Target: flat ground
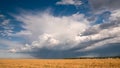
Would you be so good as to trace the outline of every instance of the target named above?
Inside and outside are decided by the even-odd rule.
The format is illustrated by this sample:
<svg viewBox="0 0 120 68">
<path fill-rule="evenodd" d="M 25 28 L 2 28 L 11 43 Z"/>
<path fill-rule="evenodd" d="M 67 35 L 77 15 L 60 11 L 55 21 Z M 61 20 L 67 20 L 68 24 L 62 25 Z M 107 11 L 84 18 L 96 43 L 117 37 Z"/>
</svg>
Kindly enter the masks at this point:
<svg viewBox="0 0 120 68">
<path fill-rule="evenodd" d="M 120 59 L 0 59 L 0 68 L 120 68 Z"/>
</svg>

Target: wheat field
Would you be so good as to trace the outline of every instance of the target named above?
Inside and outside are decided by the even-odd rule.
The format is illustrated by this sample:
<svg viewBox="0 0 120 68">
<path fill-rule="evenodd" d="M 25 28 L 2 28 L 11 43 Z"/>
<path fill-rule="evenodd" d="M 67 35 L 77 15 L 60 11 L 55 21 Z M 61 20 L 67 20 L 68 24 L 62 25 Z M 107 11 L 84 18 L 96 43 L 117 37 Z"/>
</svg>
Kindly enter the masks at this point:
<svg viewBox="0 0 120 68">
<path fill-rule="evenodd" d="M 120 59 L 0 59 L 0 68 L 120 68 Z"/>
</svg>

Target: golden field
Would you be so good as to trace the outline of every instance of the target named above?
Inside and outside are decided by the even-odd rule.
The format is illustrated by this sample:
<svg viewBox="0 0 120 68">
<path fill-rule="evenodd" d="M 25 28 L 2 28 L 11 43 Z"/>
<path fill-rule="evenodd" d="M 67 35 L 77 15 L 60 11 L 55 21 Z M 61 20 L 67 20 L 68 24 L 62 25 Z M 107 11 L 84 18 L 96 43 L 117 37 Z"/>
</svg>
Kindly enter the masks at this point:
<svg viewBox="0 0 120 68">
<path fill-rule="evenodd" d="M 0 68 L 120 68 L 120 59 L 0 59 Z"/>
</svg>

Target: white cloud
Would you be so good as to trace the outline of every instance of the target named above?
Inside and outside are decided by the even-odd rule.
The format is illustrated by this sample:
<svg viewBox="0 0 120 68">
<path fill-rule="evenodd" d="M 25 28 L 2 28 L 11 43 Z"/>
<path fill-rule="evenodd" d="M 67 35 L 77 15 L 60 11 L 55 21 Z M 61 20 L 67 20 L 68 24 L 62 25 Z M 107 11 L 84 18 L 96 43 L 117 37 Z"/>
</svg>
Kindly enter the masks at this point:
<svg viewBox="0 0 120 68">
<path fill-rule="evenodd" d="M 13 53 L 17 52 L 16 49 L 10 49 L 9 52 L 13 52 Z"/>
<path fill-rule="evenodd" d="M 76 44 L 77 40 L 76 42 L 75 37 L 83 32 L 89 27 L 89 23 L 85 17 L 83 16 L 85 15 L 79 14 L 78 13 L 71 15 L 73 16 L 68 16 L 56 17 L 48 13 L 38 13 L 37 15 L 27 14 L 29 15 L 24 14 L 20 16 L 17 17 L 18 20 L 23 22 L 25 24 L 23 28 L 27 29 L 26 30 L 31 32 L 32 34 L 30 35 L 30 39 L 32 43 L 31 44 L 34 48 L 34 46 L 37 47 L 46 47 L 56 49 L 58 45 L 59 46 L 61 46 L 57 49 L 61 49 L 63 48 L 68 49 L 72 47 Z M 24 32 L 26 31 L 21 31 Z"/>
<path fill-rule="evenodd" d="M 119 21 L 120 23 L 119 18 L 120 20 L 120 9 L 115 10 L 111 11 L 111 12 L 110 20 L 113 21 L 111 20 L 115 21 Z"/>
<path fill-rule="evenodd" d="M 76 5 L 81 5 L 83 3 L 79 0 L 62 0 L 58 2 L 55 4 L 60 5 L 73 5 L 78 6 Z"/>
<path fill-rule="evenodd" d="M 4 47 L 2 48 L 0 48 L 0 58 L 18 58 L 29 57 L 31 57 L 26 55 L 15 53 L 20 49 L 18 48 L 24 47 L 24 44 L 17 42 L 9 40 L 4 39 L 0 39 L 0 47 Z"/>
<path fill-rule="evenodd" d="M 0 13 L 0 18 L 4 18 L 5 16 L 1 14 Z"/>
<path fill-rule="evenodd" d="M 0 36 L 3 37 L 7 37 L 11 34 L 13 33 L 11 32 L 15 32 L 13 30 L 14 28 L 15 27 L 10 24 L 10 19 L 5 19 L 1 22 L 0 27 L 3 29 L 0 29 Z"/>
<path fill-rule="evenodd" d="M 29 31 L 25 30 L 23 31 L 21 31 L 14 34 L 9 34 L 9 36 L 29 36 L 33 34 Z"/>
<path fill-rule="evenodd" d="M 5 47 L 10 49 L 13 48 L 19 48 L 25 45 L 22 44 L 22 43 L 14 41 L 4 39 L 0 39 L 0 44 L 4 46 L 7 46 Z"/>
<path fill-rule="evenodd" d="M 4 58 L 2 59 L 8 58 L 6 59 L 11 58 L 24 58 L 22 59 L 27 58 L 35 58 L 29 55 L 29 54 L 17 53 L 13 53 L 2 51 L 4 52 L 0 52 L 0 58 Z"/>
<path fill-rule="evenodd" d="M 23 22 L 25 23 L 23 24 L 25 24 L 23 28 L 24 28 L 32 33 L 33 38 L 31 39 L 38 38 L 38 36 L 44 34 L 44 33 L 49 34 L 51 34 L 55 36 L 56 34 L 56 37 L 60 38 L 62 38 L 57 36 L 67 35 L 64 37 L 68 38 L 66 37 L 71 37 L 77 34 L 82 32 L 88 27 L 88 23 L 87 19 L 84 19 L 84 15 L 80 14 L 75 14 L 71 16 L 55 17 L 47 13 L 38 13 L 38 15 L 30 15 L 32 14 L 25 15 L 24 13 L 22 17 L 18 17 L 19 20 Z"/>
<path fill-rule="evenodd" d="M 7 25 L 8 25 L 10 21 L 9 19 L 5 20 L 4 20 L 1 25 L 4 25 L 2 26 Z"/>
</svg>

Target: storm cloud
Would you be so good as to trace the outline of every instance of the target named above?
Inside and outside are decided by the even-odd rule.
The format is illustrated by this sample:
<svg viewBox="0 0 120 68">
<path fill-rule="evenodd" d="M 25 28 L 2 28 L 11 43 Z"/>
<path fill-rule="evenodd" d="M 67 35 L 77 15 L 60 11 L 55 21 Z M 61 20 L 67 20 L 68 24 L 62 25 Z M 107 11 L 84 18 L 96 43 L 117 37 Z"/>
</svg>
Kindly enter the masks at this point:
<svg viewBox="0 0 120 68">
<path fill-rule="evenodd" d="M 77 13 L 70 16 L 60 16 L 62 17 L 51 15 L 53 14 L 46 12 L 44 13 L 38 12 L 37 11 L 35 16 L 33 13 L 22 13 L 21 15 L 17 16 L 15 16 L 17 20 L 22 22 L 25 23 L 21 26 L 26 30 L 24 30 L 19 33 L 19 32 L 13 35 L 15 36 L 19 36 L 24 37 L 29 39 L 29 43 L 26 43 L 26 45 L 20 47 L 20 48 L 15 49 L 14 48 L 14 52 L 18 52 L 31 55 L 32 57 L 39 58 L 68 58 L 72 57 L 89 56 L 115 56 L 120 55 L 119 51 L 120 49 L 119 47 L 120 43 L 120 25 L 119 20 L 120 16 L 116 15 L 117 14 L 119 13 L 119 10 L 116 10 L 112 11 L 108 20 L 108 21 L 105 22 L 100 24 L 96 24 L 92 25 L 88 19 L 82 14 Z M 22 35 L 23 36 L 21 36 L 21 32 L 23 32 Z M 11 53 L 12 51 L 13 49 L 11 49 Z"/>
</svg>

